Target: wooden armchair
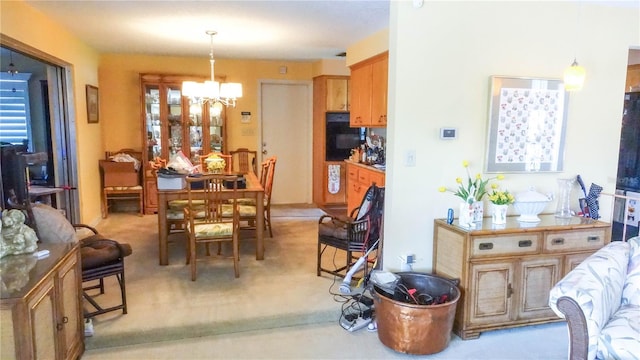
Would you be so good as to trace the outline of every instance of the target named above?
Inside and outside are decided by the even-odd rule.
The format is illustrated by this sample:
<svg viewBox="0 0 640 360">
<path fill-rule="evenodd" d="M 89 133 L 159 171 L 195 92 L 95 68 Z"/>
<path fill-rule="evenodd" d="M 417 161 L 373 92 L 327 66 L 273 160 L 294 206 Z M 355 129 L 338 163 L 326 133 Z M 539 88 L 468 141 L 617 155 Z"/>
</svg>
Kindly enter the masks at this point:
<svg viewBox="0 0 640 360">
<path fill-rule="evenodd" d="M 384 199 L 384 188 L 377 187 L 374 183 L 367 191 L 360 206 L 352 211 L 349 217 L 336 217 L 324 214 L 319 220 L 317 258 L 317 276 L 324 272 L 343 278 L 357 259 L 352 253 L 365 253 L 372 248 L 381 235 Z M 322 256 L 328 247 L 339 249 L 345 252 L 346 258 L 345 265 L 335 269 L 323 267 Z M 367 260 L 364 267 L 364 276 L 366 276 L 368 268 Z"/>
<path fill-rule="evenodd" d="M 137 200 L 139 209 L 139 216 L 143 216 L 143 197 L 142 176 L 142 152 L 131 149 L 122 149 L 115 152 L 107 151 L 105 159 L 99 161 L 102 185 L 102 218 L 108 218 L 109 201 L 130 200 Z M 112 157 L 120 154 L 125 154 L 138 161 L 136 162 L 119 162 L 111 161 Z"/>
<path fill-rule="evenodd" d="M 253 170 L 254 174 L 258 174 L 257 167 L 257 151 L 244 148 L 239 148 L 229 152 L 232 158 L 232 171 L 238 171 L 243 173 L 247 173 Z"/>
</svg>

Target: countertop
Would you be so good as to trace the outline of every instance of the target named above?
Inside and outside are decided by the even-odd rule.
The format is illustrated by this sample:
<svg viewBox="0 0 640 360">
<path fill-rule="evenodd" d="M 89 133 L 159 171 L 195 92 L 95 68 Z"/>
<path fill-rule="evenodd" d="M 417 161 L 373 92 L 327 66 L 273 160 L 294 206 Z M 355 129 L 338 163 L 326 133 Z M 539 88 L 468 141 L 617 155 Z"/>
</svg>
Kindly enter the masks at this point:
<svg viewBox="0 0 640 360">
<path fill-rule="evenodd" d="M 383 174 L 385 174 L 385 168 L 381 168 L 366 164 L 350 160 L 346 159 L 348 160 L 344 160 L 344 162 L 350 164 L 355 165 L 360 167 L 365 168 L 369 170 L 379 172 Z"/>
</svg>

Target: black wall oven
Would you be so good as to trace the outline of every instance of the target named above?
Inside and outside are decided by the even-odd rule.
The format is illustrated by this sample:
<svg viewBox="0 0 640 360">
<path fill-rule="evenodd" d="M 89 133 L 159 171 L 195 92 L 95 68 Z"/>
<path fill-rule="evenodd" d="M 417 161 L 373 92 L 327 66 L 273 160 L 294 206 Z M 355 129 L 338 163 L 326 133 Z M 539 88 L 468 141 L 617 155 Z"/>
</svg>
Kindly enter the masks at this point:
<svg viewBox="0 0 640 360">
<path fill-rule="evenodd" d="M 349 113 L 326 113 L 326 161 L 341 161 L 349 158 L 351 149 L 358 147 L 365 141 L 366 128 L 351 128 L 349 121 Z"/>
</svg>

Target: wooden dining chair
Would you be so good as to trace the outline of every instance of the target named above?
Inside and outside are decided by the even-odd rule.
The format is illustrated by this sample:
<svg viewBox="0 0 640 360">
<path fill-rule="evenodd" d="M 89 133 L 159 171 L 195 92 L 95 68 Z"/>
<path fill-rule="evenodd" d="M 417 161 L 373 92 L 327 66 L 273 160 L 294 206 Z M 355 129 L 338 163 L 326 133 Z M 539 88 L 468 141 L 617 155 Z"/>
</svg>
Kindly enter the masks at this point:
<svg viewBox="0 0 640 360">
<path fill-rule="evenodd" d="M 188 239 L 187 243 L 186 262 L 191 266 L 191 280 L 195 282 L 197 275 L 197 262 L 218 258 L 229 258 L 233 260 L 235 277 L 239 277 L 239 245 L 238 241 L 239 223 L 239 215 L 236 204 L 238 181 L 239 177 L 235 175 L 215 174 L 205 174 L 198 177 L 186 177 L 187 198 L 188 202 L 184 209 L 185 232 Z M 205 256 L 198 257 L 198 245 L 203 243 L 207 246 L 213 243 L 219 244 L 218 251 L 213 257 L 207 249 Z M 232 248 L 231 255 L 221 255 L 221 245 L 224 242 L 230 243 Z M 223 217 L 222 207 L 229 201 L 231 205 L 232 217 Z M 200 204 L 195 192 L 203 192 L 204 208 Z M 204 211 L 204 217 L 200 218 L 197 214 Z M 227 201 L 224 195 L 229 198 Z"/>
<path fill-rule="evenodd" d="M 139 216 L 143 216 L 143 203 L 142 170 L 142 152 L 131 149 L 121 149 L 117 151 L 107 151 L 105 154 L 105 160 L 99 160 L 101 177 L 102 193 L 102 218 L 107 218 L 108 214 L 109 204 L 115 201 L 122 200 L 136 200 L 139 208 Z M 114 162 L 110 159 L 121 154 L 127 155 L 138 161 L 131 163 Z M 122 170 L 124 166 L 129 166 L 131 170 Z"/>
<path fill-rule="evenodd" d="M 264 229 L 269 231 L 270 237 L 273 237 L 270 215 L 271 195 L 273 187 L 273 182 L 277 157 L 274 156 L 261 163 L 260 183 L 264 190 L 264 194 L 263 198 L 264 204 Z M 241 227 L 244 229 L 255 229 L 257 209 L 255 198 L 242 198 L 238 200 L 238 209 L 241 222 L 247 222 L 247 226 Z M 227 206 L 225 209 L 226 216 L 231 216 L 230 208 Z"/>
<path fill-rule="evenodd" d="M 257 175 L 258 174 L 257 167 L 257 151 L 246 148 L 239 148 L 228 153 L 232 156 L 232 171 L 236 171 L 240 172 L 245 173 L 252 171 Z"/>
</svg>

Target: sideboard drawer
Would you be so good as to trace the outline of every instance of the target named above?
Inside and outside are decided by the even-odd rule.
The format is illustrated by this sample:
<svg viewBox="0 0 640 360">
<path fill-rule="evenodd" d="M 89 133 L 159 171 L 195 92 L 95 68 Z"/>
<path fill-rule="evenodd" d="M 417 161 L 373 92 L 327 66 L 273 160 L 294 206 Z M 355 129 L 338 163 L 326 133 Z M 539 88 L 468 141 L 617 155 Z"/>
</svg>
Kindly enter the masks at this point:
<svg viewBox="0 0 640 360">
<path fill-rule="evenodd" d="M 523 234 L 504 236 L 490 236 L 485 237 L 479 236 L 472 239 L 471 258 L 489 257 L 493 257 L 501 255 L 513 255 L 534 254 L 539 252 L 541 239 L 541 235 L 536 233 Z"/>
<path fill-rule="evenodd" d="M 545 235 L 544 248 L 544 252 L 550 253 L 559 252 L 583 250 L 595 250 L 600 248 L 605 245 L 606 236 L 605 229 L 601 228 L 593 228 L 595 229 L 553 232 L 550 232 Z"/>
</svg>

